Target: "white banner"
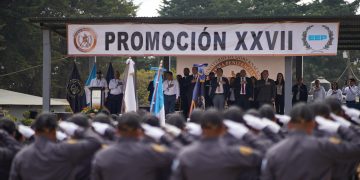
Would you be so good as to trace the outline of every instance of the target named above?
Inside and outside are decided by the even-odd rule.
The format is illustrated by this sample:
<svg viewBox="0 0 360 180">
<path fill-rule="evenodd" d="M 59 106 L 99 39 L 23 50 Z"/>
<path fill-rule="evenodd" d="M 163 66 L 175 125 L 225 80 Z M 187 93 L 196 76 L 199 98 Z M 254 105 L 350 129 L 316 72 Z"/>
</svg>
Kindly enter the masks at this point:
<svg viewBox="0 0 360 180">
<path fill-rule="evenodd" d="M 336 55 L 337 51 L 339 23 L 270 23 L 266 24 L 218 24 L 214 25 L 186 24 L 103 24 L 99 25 L 75 24 L 69 24 L 67 27 L 68 49 L 68 55 L 77 56 L 180 56 L 199 55 L 203 56 L 226 55 L 279 56 L 304 56 L 327 55 Z"/>
</svg>

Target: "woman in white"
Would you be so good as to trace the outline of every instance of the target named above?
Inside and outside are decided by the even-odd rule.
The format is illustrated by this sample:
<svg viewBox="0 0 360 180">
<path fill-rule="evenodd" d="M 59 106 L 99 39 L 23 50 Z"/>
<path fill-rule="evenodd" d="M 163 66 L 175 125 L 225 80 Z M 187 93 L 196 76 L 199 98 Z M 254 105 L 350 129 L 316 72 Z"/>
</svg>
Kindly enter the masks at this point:
<svg viewBox="0 0 360 180">
<path fill-rule="evenodd" d="M 326 97 L 333 97 L 337 99 L 341 102 L 342 100 L 342 92 L 338 87 L 338 83 L 336 82 L 332 82 L 331 87 L 328 91 L 326 95 Z"/>
</svg>

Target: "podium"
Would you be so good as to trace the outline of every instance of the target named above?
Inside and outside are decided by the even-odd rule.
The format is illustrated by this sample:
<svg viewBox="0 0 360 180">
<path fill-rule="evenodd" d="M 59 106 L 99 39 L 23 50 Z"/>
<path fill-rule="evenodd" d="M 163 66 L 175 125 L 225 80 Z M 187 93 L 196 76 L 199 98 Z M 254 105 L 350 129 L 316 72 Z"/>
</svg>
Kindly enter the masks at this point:
<svg viewBox="0 0 360 180">
<path fill-rule="evenodd" d="M 105 97 L 105 88 L 103 87 L 89 87 L 90 93 L 90 105 L 91 109 L 98 108 L 102 109 L 104 105 Z"/>
</svg>

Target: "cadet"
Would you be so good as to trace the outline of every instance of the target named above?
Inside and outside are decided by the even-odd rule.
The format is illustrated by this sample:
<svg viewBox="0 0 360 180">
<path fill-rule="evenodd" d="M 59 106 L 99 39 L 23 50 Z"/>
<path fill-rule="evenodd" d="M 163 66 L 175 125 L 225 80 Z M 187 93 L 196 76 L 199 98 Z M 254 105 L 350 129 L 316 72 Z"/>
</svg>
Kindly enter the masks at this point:
<svg viewBox="0 0 360 180">
<path fill-rule="evenodd" d="M 133 180 L 143 180 L 147 179 L 152 180 L 156 180 L 158 173 L 158 169 L 166 167 L 170 167 L 172 161 L 175 156 L 173 152 L 168 150 L 166 147 L 155 144 L 144 143 L 139 139 L 143 133 L 141 129 L 140 121 L 140 116 L 133 112 L 122 115 L 120 118 L 117 126 L 120 137 L 117 143 L 97 153 L 93 161 L 92 180 L 116 180 L 120 179 Z M 157 137 L 154 139 L 160 139 L 160 137 L 164 135 L 160 128 L 152 127 L 157 129 L 153 132 L 144 132 L 147 133 L 152 133 L 152 137 Z M 145 129 L 151 129 L 148 124 Z"/>
<path fill-rule="evenodd" d="M 16 154 L 21 148 L 21 147 L 20 143 L 16 141 L 14 137 L 16 133 L 16 127 L 15 123 L 11 120 L 6 118 L 1 118 L 0 121 L 0 179 L 8 179 L 12 161 Z"/>
<path fill-rule="evenodd" d="M 348 128 L 346 128 L 335 122 L 325 120 L 317 119 L 319 129 L 325 130 L 329 132 L 336 132 L 344 138 L 352 140 L 349 142 L 343 142 L 339 139 L 333 137 L 325 138 L 317 138 L 311 135 L 315 125 L 314 114 L 311 108 L 305 104 L 299 102 L 293 109 L 291 113 L 291 120 L 288 125 L 291 131 L 288 137 L 271 148 L 267 153 L 263 162 L 262 173 L 262 180 L 286 180 L 323 179 L 331 179 L 332 174 L 331 170 L 334 163 L 340 161 L 345 162 L 355 160 L 359 160 L 360 156 L 360 146 L 359 138 L 356 138 L 356 134 Z"/>
<path fill-rule="evenodd" d="M 34 121 L 35 135 L 35 142 L 19 152 L 16 156 L 13 162 L 10 175 L 10 180 L 54 180 L 62 180 L 66 179 L 69 180 L 73 179 L 76 165 L 80 162 L 87 158 L 90 158 L 101 146 L 100 142 L 92 131 L 89 130 L 84 132 L 75 124 L 67 122 L 63 122 L 59 124 L 69 135 L 73 135 L 78 134 L 84 137 L 83 140 L 73 140 L 66 142 L 56 143 L 56 132 L 57 124 L 56 115 L 49 113 L 43 113 Z"/>
<path fill-rule="evenodd" d="M 192 144 L 186 147 L 181 151 L 173 165 L 174 171 L 172 180 L 206 180 L 235 179 L 238 175 L 239 169 L 244 168 L 259 167 L 261 162 L 262 154 L 246 146 L 229 146 L 224 143 L 220 137 L 222 136 L 225 130 L 221 113 L 213 109 L 209 109 L 204 114 L 202 118 L 201 125 L 203 134 L 203 138 L 199 141 Z M 247 131 L 242 131 L 243 136 Z"/>
</svg>

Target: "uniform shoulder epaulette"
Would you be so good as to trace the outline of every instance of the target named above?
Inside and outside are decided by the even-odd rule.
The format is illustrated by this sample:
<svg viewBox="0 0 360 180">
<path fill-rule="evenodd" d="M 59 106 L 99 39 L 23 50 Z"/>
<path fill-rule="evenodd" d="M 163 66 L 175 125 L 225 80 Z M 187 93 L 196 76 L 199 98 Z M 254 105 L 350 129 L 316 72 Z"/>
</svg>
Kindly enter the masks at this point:
<svg viewBox="0 0 360 180">
<path fill-rule="evenodd" d="M 340 144 L 341 142 L 342 141 L 338 138 L 334 137 L 330 137 L 329 140 L 330 143 L 335 144 Z"/>
<path fill-rule="evenodd" d="M 253 154 L 253 149 L 249 147 L 245 146 L 240 146 L 239 151 L 240 153 L 247 156 Z"/>
<path fill-rule="evenodd" d="M 66 143 L 71 144 L 76 144 L 78 141 L 76 139 L 72 139 L 72 138 L 68 140 L 67 139 Z"/>
<path fill-rule="evenodd" d="M 161 145 L 157 144 L 152 144 L 151 146 L 154 151 L 156 152 L 163 153 L 167 151 L 167 148 Z"/>
</svg>

